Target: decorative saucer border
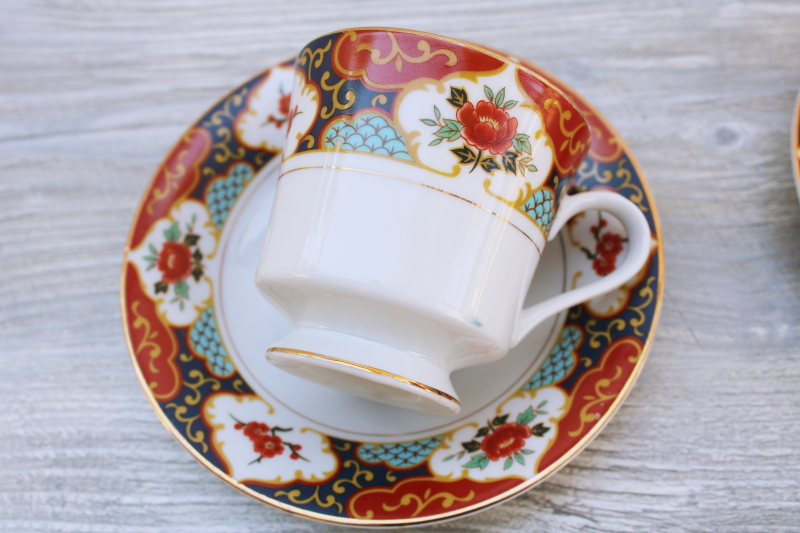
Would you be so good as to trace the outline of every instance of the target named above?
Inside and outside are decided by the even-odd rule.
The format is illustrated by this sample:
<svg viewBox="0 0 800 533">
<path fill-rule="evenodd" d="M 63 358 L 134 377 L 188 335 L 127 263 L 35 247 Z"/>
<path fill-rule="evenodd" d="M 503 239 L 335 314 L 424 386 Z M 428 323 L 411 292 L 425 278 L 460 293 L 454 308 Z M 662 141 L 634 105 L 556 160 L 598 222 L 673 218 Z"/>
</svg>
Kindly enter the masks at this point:
<svg viewBox="0 0 800 533">
<path fill-rule="evenodd" d="M 134 218 L 126 246 L 121 285 L 122 318 L 128 348 L 136 374 L 159 419 L 184 447 L 201 463 L 236 489 L 275 507 L 308 518 L 356 526 L 395 526 L 436 522 L 470 514 L 519 495 L 562 467 L 592 440 L 613 415 L 633 385 L 651 348 L 663 298 L 663 258 L 659 221 L 649 188 L 635 159 L 617 133 L 588 103 L 562 82 L 526 61 L 522 64 L 549 79 L 573 98 L 589 120 L 592 130 L 592 149 L 573 180 L 575 190 L 603 187 L 615 189 L 642 207 L 658 243 L 639 283 L 628 291 L 624 309 L 610 317 L 592 313 L 585 304 L 570 309 L 561 336 L 579 329 L 581 339 L 566 346 L 576 365 L 557 380 L 576 401 L 558 422 L 558 436 L 542 454 L 536 475 L 524 480 L 514 476 L 484 483 L 463 479 L 453 482 L 425 478 L 427 462 L 407 469 L 394 467 L 385 461 L 367 462 L 357 452 L 362 444 L 327 436 L 339 459 L 340 469 L 321 484 L 294 482 L 277 487 L 239 482 L 228 475 L 225 465 L 208 443 L 214 429 L 205 424 L 199 405 L 204 396 L 223 389 L 238 393 L 253 392 L 234 370 L 227 379 L 219 379 L 207 371 L 209 361 L 192 350 L 189 341 L 191 327 L 171 327 L 143 290 L 135 267 L 128 261 L 132 242 L 141 242 L 152 225 L 168 213 L 171 205 L 179 198 L 202 200 L 210 181 L 228 177 L 236 163 L 247 163 L 255 173 L 280 152 L 244 147 L 234 133 L 236 118 L 247 110 L 248 96 L 269 76 L 269 69 L 235 89 L 200 118 L 173 147 L 151 181 Z M 367 519 L 344 516 L 339 497 L 347 504 L 358 492 L 360 501 L 370 501 L 370 493 L 381 500 L 393 498 L 404 517 Z M 472 505 L 447 485 L 461 485 L 461 493 L 482 486 L 492 495 Z M 409 517 L 402 500 L 416 503 L 417 510 Z M 412 487 L 417 481 L 427 493 L 416 494 Z M 550 358 L 556 355 L 562 343 L 556 343 Z M 339 477 L 346 468 L 351 478 Z M 292 59 L 278 66 L 290 67 Z M 349 505 L 347 511 L 363 512 Z"/>
<path fill-rule="evenodd" d="M 794 109 L 791 139 L 791 151 L 792 165 L 795 185 L 799 196 L 800 194 L 800 91 L 798 94 Z"/>
</svg>

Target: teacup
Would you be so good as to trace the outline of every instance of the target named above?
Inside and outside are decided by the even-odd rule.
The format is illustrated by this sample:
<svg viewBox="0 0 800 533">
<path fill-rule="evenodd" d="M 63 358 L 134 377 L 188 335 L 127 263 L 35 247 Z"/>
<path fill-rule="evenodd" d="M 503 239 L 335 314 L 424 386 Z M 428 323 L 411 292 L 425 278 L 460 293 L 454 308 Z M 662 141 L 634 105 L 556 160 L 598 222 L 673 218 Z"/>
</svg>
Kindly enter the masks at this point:
<svg viewBox="0 0 800 533">
<path fill-rule="evenodd" d="M 635 205 L 615 192 L 598 191 L 567 195 L 568 185 L 589 147 L 590 129 L 578 108 L 547 80 L 501 54 L 451 39 L 414 31 L 374 28 L 347 30 L 317 38 L 301 51 L 296 61 L 287 136 L 274 206 L 256 274 L 257 288 L 291 319 L 293 331 L 267 351 L 269 362 L 292 374 L 382 403 L 432 413 L 455 414 L 461 406 L 450 380 L 451 371 L 500 359 L 546 317 L 618 287 L 640 270 L 649 255 L 650 231 L 645 218 Z M 526 309 L 522 303 L 547 240 L 552 239 L 572 216 L 589 209 L 606 211 L 619 219 L 628 232 L 628 255 L 614 272 L 589 285 L 569 291 Z"/>
</svg>

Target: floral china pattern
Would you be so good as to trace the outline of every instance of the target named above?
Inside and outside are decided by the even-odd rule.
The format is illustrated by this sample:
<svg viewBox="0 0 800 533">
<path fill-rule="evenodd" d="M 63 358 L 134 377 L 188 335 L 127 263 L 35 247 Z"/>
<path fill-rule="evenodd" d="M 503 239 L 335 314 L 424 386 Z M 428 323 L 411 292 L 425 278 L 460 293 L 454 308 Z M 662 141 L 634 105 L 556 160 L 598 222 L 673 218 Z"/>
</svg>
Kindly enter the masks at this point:
<svg viewBox="0 0 800 533">
<path fill-rule="evenodd" d="M 602 426 L 640 368 L 653 332 L 660 296 L 661 261 L 656 232 L 651 262 L 624 289 L 625 297 L 608 314 L 596 313 L 591 302 L 570 310 L 558 341 L 540 369 L 509 397 L 454 430 L 411 442 L 378 444 L 348 441 L 318 432 L 287 410 L 274 407 L 253 393 L 230 363 L 224 348 L 210 342 L 217 339 L 210 287 L 218 236 L 239 193 L 258 179 L 257 172 L 273 157 L 275 145 L 264 141 L 264 132 L 290 131 L 288 147 L 308 149 L 317 131 L 302 112 L 290 121 L 281 97 L 288 85 L 306 82 L 290 64 L 282 64 L 246 82 L 204 115 L 171 151 L 145 195 L 133 229 L 123 277 L 123 317 L 131 354 L 144 389 L 160 416 L 185 446 L 221 477 L 265 502 L 291 508 L 295 513 L 340 523 L 381 525 L 391 520 L 407 523 L 431 521 L 479 509 L 484 501 L 509 497 L 540 480 L 583 447 L 582 443 Z M 604 142 L 578 173 L 579 188 L 603 187 L 617 190 L 637 203 L 658 232 L 653 205 L 637 167 L 599 115 L 591 111 L 592 128 Z M 583 247 L 593 254 L 625 254 L 624 234 L 616 220 L 589 213 L 572 226 L 567 254 L 574 284 L 598 275 Z M 225 203 L 212 222 L 208 205 L 212 183 L 226 180 Z M 327 89 L 305 94 L 318 108 L 339 113 Z M 477 87 L 508 87 L 485 75 L 464 90 L 473 93 Z M 369 94 L 380 116 L 393 104 Z M 188 298 L 175 300 L 177 280 L 186 281 Z M 533 144 L 531 152 L 553 156 L 553 147 Z M 204 357 L 193 353 L 192 343 L 207 339 Z M 408 154 L 419 154 L 424 123 Z M 552 168 L 552 160 L 532 163 L 540 171 Z M 399 38 L 392 44 L 413 54 L 407 43 Z M 159 280 L 167 283 L 167 293 L 154 291 Z M 424 147 L 434 150 L 445 141 L 429 146 L 435 135 L 426 139 Z M 338 106 L 346 106 L 345 87 L 341 88 Z M 177 251 L 176 243 L 189 247 L 191 268 L 185 250 Z M 332 75 L 326 83 L 329 88 L 340 82 Z M 344 41 L 333 35 L 334 51 Z M 503 95 L 502 105 L 518 98 Z M 509 117 L 503 139 L 513 125 Z M 624 237 L 604 239 L 608 232 Z M 208 364 L 212 357 L 219 359 L 217 366 Z M 212 196 L 220 203 L 221 189 Z"/>
<path fill-rule="evenodd" d="M 293 68 L 279 66 L 271 69 L 270 74 L 248 95 L 244 111 L 240 113 L 234 128 L 237 137 L 243 145 L 251 149 L 260 149 L 274 152 L 281 151 L 291 117 L 297 112 L 297 106 L 291 107 L 290 103 L 294 72 Z M 276 92 L 280 95 L 276 102 L 275 96 Z"/>
<path fill-rule="evenodd" d="M 190 325 L 207 306 L 211 297 L 211 286 L 205 271 L 205 263 L 216 251 L 218 234 L 205 205 L 193 200 L 187 200 L 174 208 L 167 217 L 160 220 L 153 226 L 140 247 L 130 252 L 129 259 L 138 266 L 146 293 L 158 304 L 159 310 L 165 314 L 170 323 L 177 325 Z"/>
<path fill-rule="evenodd" d="M 514 421 L 508 422 L 509 413 L 505 413 L 487 421 L 485 426 L 479 428 L 472 440 L 461 443 L 464 449 L 456 454 L 446 456 L 442 461 L 448 461 L 454 458 L 459 462 L 467 453 L 482 452 L 469 456 L 469 461 L 461 466 L 465 468 L 478 468 L 482 470 L 491 462 L 505 459 L 503 470 L 509 469 L 515 461 L 525 466 L 525 455 L 532 455 L 533 451 L 524 447 L 527 439 L 532 436 L 543 437 L 551 428 L 540 422 L 534 425 L 528 426 L 537 416 L 548 414 L 542 408 L 547 404 L 547 400 L 542 400 L 535 408 L 532 404 L 523 412 L 518 415 Z"/>
<path fill-rule="evenodd" d="M 616 270 L 616 261 L 618 257 L 623 250 L 623 243 L 628 242 L 628 239 L 617 233 L 612 232 L 605 229 L 608 223 L 603 217 L 603 212 L 597 212 L 598 222 L 589 228 L 595 241 L 594 249 L 591 250 L 585 246 L 580 247 L 581 251 L 585 253 L 587 258 L 592 261 L 592 267 L 598 276 L 606 276 Z"/>
<path fill-rule="evenodd" d="M 438 105 L 433 107 L 434 117 L 420 119 L 426 126 L 435 126 L 440 128 L 431 134 L 435 137 L 428 146 L 436 146 L 444 141 L 451 142 L 463 139 L 464 143 L 462 147 L 449 149 L 458 157 L 459 164 L 470 166 L 470 174 L 479 166 L 483 171 L 491 175 L 496 170 L 502 169 L 505 173 L 525 175 L 526 171 L 535 172 L 539 169 L 533 164 L 530 136 L 523 133 L 518 133 L 518 120 L 508 114 L 519 102 L 515 100 L 505 100 L 505 88 L 500 89 L 496 96 L 490 87 L 485 85 L 484 90 L 487 99 L 473 104 L 464 88 L 450 86 L 450 97 L 445 100 L 456 109 L 455 120 L 443 117 Z"/>
<path fill-rule="evenodd" d="M 290 422 L 290 413 L 280 413 L 270 404 L 254 394 L 236 394 L 222 392 L 212 395 L 204 402 L 202 416 L 212 429 L 212 437 L 216 454 L 224 461 L 233 477 L 237 479 L 246 479 L 256 483 L 284 484 L 297 480 L 309 482 L 319 482 L 329 478 L 337 468 L 339 463 L 331 448 L 329 438 L 309 428 L 296 429 Z"/>
<path fill-rule="evenodd" d="M 473 421 L 445 435 L 440 446 L 431 456 L 430 463 L 435 473 L 441 476 L 467 478 L 479 481 L 510 475 L 530 476 L 534 474 L 536 465 L 552 439 L 556 437 L 555 424 L 563 417 L 567 399 L 565 393 L 556 387 L 543 387 L 533 391 L 522 389 L 495 409 L 493 413 L 483 417 L 483 423 Z"/>
<path fill-rule="evenodd" d="M 263 459 L 269 459 L 284 453 L 286 446 L 290 451 L 290 459 L 294 460 L 301 459 L 309 463 L 309 460 L 301 455 L 302 445 L 284 440 L 275 433 L 280 432 L 292 432 L 293 428 L 282 428 L 274 425 L 271 429 L 266 423 L 255 421 L 247 422 L 243 422 L 230 415 L 235 422 L 234 429 L 242 430 L 243 434 L 248 437 L 253 444 L 253 450 L 259 455 L 250 463 L 259 463 Z"/>
</svg>

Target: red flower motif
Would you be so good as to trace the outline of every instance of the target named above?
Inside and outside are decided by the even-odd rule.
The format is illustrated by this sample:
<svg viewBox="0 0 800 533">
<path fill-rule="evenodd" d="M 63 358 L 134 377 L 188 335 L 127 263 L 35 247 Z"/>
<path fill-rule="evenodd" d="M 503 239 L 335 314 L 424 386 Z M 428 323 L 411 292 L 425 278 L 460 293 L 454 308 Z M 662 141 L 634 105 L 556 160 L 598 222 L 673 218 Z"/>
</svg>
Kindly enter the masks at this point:
<svg viewBox="0 0 800 533">
<path fill-rule="evenodd" d="M 504 457 L 509 457 L 524 447 L 525 439 L 532 435 L 530 428 L 527 426 L 520 425 L 514 422 L 509 422 L 497 428 L 483 439 L 481 449 L 492 462 Z"/>
<path fill-rule="evenodd" d="M 254 451 L 260 454 L 261 457 L 270 458 L 283 453 L 284 449 L 281 438 L 277 436 L 267 435 L 254 442 Z"/>
<path fill-rule="evenodd" d="M 243 431 L 244 434 L 251 439 L 251 441 L 255 442 L 265 437 L 270 435 L 269 431 L 270 429 L 268 425 L 264 423 L 256 422 L 251 422 L 246 425 Z"/>
<path fill-rule="evenodd" d="M 613 260 L 621 252 L 623 248 L 622 244 L 623 240 L 620 235 L 612 233 L 604 233 L 596 245 L 596 251 L 602 256 Z"/>
<path fill-rule="evenodd" d="M 513 139 L 517 132 L 518 123 L 516 118 L 512 118 L 505 110 L 488 101 L 479 101 L 476 107 L 469 101 L 457 110 L 456 117 L 463 127 L 461 134 L 467 143 L 479 150 L 488 150 L 494 155 L 504 154 L 510 147 Z"/>
<path fill-rule="evenodd" d="M 603 276 L 609 274 L 615 270 L 615 262 L 616 256 L 606 256 L 600 255 L 593 261 L 592 266 L 598 275 Z"/>
<path fill-rule="evenodd" d="M 190 274 L 192 269 L 192 252 L 184 243 L 167 241 L 164 244 L 158 258 L 157 267 L 162 273 L 162 280 L 168 283 L 174 283 L 180 280 L 186 279 Z"/>
<path fill-rule="evenodd" d="M 279 102 L 279 113 L 284 116 L 288 115 L 290 105 L 291 93 L 287 93 L 280 96 Z"/>
</svg>

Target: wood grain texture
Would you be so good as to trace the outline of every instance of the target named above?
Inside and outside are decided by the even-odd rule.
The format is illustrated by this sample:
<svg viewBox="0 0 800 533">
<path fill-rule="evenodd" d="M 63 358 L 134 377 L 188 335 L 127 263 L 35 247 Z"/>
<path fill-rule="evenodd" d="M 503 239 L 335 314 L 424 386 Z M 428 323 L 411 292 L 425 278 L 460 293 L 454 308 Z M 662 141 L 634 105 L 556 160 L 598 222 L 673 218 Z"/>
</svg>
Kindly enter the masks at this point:
<svg viewBox="0 0 800 533">
<path fill-rule="evenodd" d="M 662 217 L 666 259 L 666 294 L 657 340 L 638 383 L 617 416 L 588 449 L 543 485 L 504 505 L 462 520 L 428 527 L 429 531 L 557 531 L 561 532 L 662 531 L 788 532 L 800 529 L 800 275 L 800 207 L 791 175 L 789 133 L 800 74 L 800 5 L 795 0 L 754 2 L 654 0 L 642 1 L 496 1 L 454 0 L 257 2 L 253 1 L 13 0 L 0 3 L 0 396 L 0 531 L 182 532 L 314 532 L 342 530 L 275 511 L 232 490 L 191 458 L 161 425 L 147 403 L 134 376 L 123 339 L 119 309 L 119 275 L 126 234 L 141 192 L 167 149 L 196 117 L 234 85 L 291 54 L 313 37 L 340 28 L 368 25 L 407 27 L 485 43 L 536 62 L 574 86 L 611 120 L 632 148 L 650 182 Z"/>
</svg>

